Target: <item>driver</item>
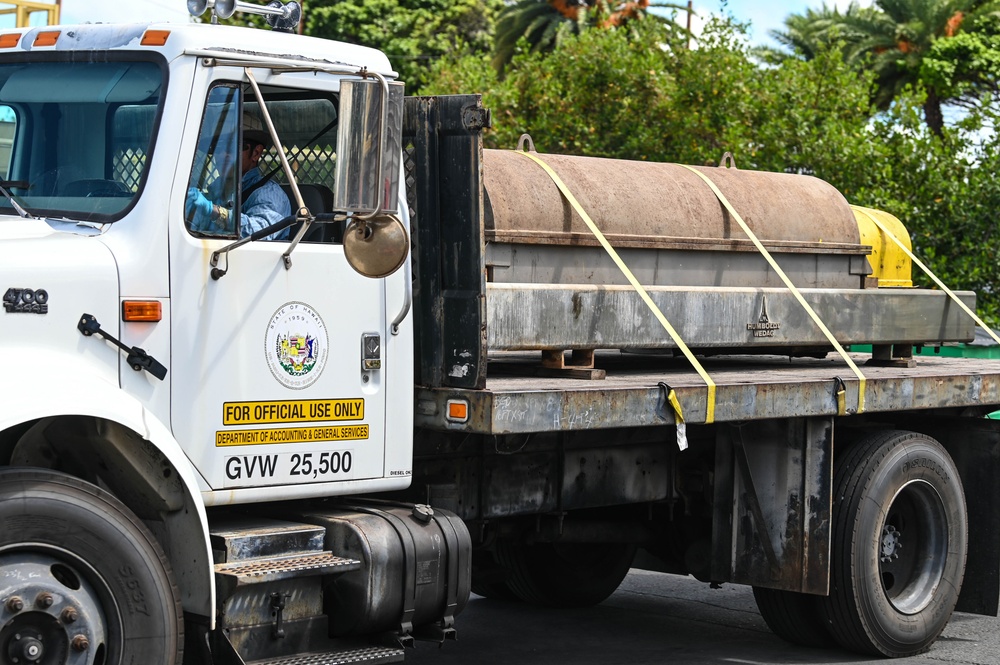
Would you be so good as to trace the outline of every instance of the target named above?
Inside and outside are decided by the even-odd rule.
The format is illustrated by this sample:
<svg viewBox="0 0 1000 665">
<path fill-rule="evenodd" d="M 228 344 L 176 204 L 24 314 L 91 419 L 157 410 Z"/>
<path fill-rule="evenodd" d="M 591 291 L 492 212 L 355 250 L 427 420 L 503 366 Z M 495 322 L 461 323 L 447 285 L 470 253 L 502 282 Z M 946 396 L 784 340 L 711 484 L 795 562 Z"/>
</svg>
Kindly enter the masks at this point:
<svg viewBox="0 0 1000 665">
<path fill-rule="evenodd" d="M 261 156 L 271 143 L 269 134 L 264 130 L 260 119 L 245 110 L 242 117 L 243 139 L 240 156 L 240 166 L 242 175 L 241 186 L 244 198 L 240 216 L 240 235 L 244 237 L 279 221 L 291 214 L 291 207 L 287 197 L 279 185 L 265 176 L 259 167 Z M 198 188 L 190 187 L 186 204 L 186 210 L 192 230 L 223 231 L 230 229 L 230 209 L 223 205 L 214 203 Z M 290 230 L 286 228 L 266 237 L 267 240 L 287 240 Z"/>
</svg>

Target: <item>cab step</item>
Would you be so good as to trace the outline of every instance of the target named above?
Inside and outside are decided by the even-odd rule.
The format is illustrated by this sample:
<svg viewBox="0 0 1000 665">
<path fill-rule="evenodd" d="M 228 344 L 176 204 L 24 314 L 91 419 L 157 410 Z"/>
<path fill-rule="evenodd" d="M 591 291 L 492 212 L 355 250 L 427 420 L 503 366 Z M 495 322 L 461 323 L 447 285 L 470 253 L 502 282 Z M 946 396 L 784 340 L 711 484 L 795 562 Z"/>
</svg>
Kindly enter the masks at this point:
<svg viewBox="0 0 1000 665">
<path fill-rule="evenodd" d="M 318 552 L 324 550 L 325 530 L 314 525 L 267 518 L 253 518 L 231 517 L 214 520 L 210 528 L 210 538 L 215 557 L 215 563 L 231 563 L 242 560 L 267 558 L 305 552 Z"/>
<path fill-rule="evenodd" d="M 309 653 L 275 659 L 268 659 L 252 661 L 247 661 L 245 665 L 349 665 L 354 664 L 377 665 L 404 661 L 404 652 L 402 648 L 395 648 L 374 646 L 370 647 L 323 653 Z"/>
<path fill-rule="evenodd" d="M 215 565 L 215 574 L 234 578 L 238 586 L 250 584 L 269 582 L 298 577 L 343 573 L 359 569 L 362 563 L 358 560 L 335 556 L 332 552 L 325 551 L 317 553 L 305 553 L 288 556 L 253 559 Z"/>
<path fill-rule="evenodd" d="M 215 521 L 209 530 L 215 562 L 214 568 L 220 601 L 233 596 L 238 590 L 249 586 L 345 573 L 359 569 L 362 563 L 355 559 L 342 557 L 324 549 L 326 532 L 323 527 L 291 521 L 262 518 L 232 518 Z"/>
</svg>

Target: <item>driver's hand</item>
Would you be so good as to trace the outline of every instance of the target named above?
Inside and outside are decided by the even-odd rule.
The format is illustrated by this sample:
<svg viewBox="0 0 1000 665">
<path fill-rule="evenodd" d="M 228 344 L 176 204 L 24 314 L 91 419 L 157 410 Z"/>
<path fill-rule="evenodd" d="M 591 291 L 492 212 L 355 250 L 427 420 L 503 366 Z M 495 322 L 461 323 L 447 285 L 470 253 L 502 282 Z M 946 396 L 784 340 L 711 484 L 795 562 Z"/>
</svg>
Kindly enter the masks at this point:
<svg viewBox="0 0 1000 665">
<path fill-rule="evenodd" d="M 201 230 L 207 230 L 211 227 L 213 220 L 213 205 L 198 188 L 191 187 L 188 192 L 187 198 L 185 204 L 186 215 L 189 220 L 192 227 Z"/>
</svg>

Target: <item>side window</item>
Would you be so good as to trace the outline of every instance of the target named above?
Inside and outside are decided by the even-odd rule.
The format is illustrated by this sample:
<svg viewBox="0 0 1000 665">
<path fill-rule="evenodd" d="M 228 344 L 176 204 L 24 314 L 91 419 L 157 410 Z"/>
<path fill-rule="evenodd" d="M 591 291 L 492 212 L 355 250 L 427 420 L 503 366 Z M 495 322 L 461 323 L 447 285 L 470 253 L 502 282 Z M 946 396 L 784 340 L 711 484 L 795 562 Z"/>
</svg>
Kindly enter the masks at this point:
<svg viewBox="0 0 1000 665">
<path fill-rule="evenodd" d="M 337 135 L 337 104 L 335 99 L 327 96 L 309 96 L 302 91 L 302 98 L 287 98 L 268 103 L 268 108 L 283 144 L 284 149 L 297 181 L 301 183 L 332 187 L 334 181 Z M 271 170 L 280 166 L 278 155 L 272 150 L 268 150 L 261 161 Z M 288 180 L 280 169 L 275 174 L 275 180 L 284 183 Z"/>
<path fill-rule="evenodd" d="M 111 162 L 110 175 L 113 181 L 121 184 L 124 189 L 131 193 L 137 192 L 146 172 L 147 157 L 149 149 L 149 138 L 154 132 L 157 106 L 149 104 L 138 104 L 134 105 L 122 105 L 114 110 L 111 122 L 110 143 L 110 158 Z"/>
<path fill-rule="evenodd" d="M 329 93 L 272 87 L 262 90 L 267 112 L 282 144 L 274 145 L 262 111 L 252 92 L 233 84 L 216 86 L 210 93 L 202 121 L 197 150 L 188 186 L 184 218 L 189 232 L 199 236 L 230 238 L 249 235 L 279 222 L 299 209 L 281 162 L 281 153 L 285 155 L 298 185 L 303 204 L 313 215 L 332 212 L 332 195 L 337 127 L 336 98 Z M 303 242 L 341 242 L 342 231 L 332 223 L 314 224 Z M 267 236 L 267 240 L 288 240 L 301 224 L 297 223 Z"/>
<path fill-rule="evenodd" d="M 185 207 L 185 223 L 191 233 L 202 236 L 233 238 L 238 235 L 236 208 L 237 188 L 239 180 L 240 152 L 239 138 L 240 116 L 240 91 L 237 86 L 217 86 L 210 91 L 204 114 L 189 182 Z"/>
<path fill-rule="evenodd" d="M 327 92 L 272 88 L 264 92 L 268 111 L 281 142 L 280 148 L 284 153 L 295 178 L 304 204 L 313 215 L 333 212 L 333 189 L 336 160 L 337 128 L 337 104 L 335 96 Z M 269 146 L 261 157 L 260 166 L 266 177 L 280 185 L 289 201 L 292 210 L 299 208 L 281 165 L 277 146 Z M 342 225 L 334 223 L 318 223 L 313 225 L 301 241 L 308 243 L 338 243 L 342 241 Z M 247 109 L 256 109 L 256 104 L 248 100 Z M 291 232 L 297 231 L 297 227 L 292 227 Z"/>
<path fill-rule="evenodd" d="M 9 174 L 12 157 L 13 143 L 17 122 L 16 116 L 14 111 L 11 107 L 4 105 L 0 105 L 0 179 L 7 180 Z"/>
</svg>

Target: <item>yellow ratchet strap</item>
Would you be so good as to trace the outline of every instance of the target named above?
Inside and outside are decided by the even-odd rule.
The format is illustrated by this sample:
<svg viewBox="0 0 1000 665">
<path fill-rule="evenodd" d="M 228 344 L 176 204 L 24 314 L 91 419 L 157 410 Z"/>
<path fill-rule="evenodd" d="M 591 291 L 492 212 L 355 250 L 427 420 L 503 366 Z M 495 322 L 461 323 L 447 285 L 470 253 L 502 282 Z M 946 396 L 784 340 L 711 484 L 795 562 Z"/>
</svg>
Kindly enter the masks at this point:
<svg viewBox="0 0 1000 665">
<path fill-rule="evenodd" d="M 667 398 L 674 410 L 677 421 L 683 424 L 684 420 L 682 410 L 679 400 L 676 395 L 676 391 L 671 388 L 668 392 Z"/>
<path fill-rule="evenodd" d="M 938 287 L 942 290 L 965 312 L 1000 345 L 1000 337 L 986 324 L 952 291 L 893 234 L 876 216 L 871 214 L 872 210 L 864 207 L 852 205 L 851 208 L 865 215 L 891 240 L 927 275 L 933 280 Z"/>
<path fill-rule="evenodd" d="M 665 396 L 665 400 L 672 408 L 674 412 L 675 423 L 675 427 L 677 434 L 677 444 L 680 451 L 686 450 L 689 446 L 686 430 L 686 424 L 684 420 L 681 405 L 674 389 L 664 382 L 657 384 Z"/>
<path fill-rule="evenodd" d="M 708 389 L 705 423 L 709 424 L 714 422 L 716 396 L 716 384 L 711 378 L 649 295 L 647 291 L 639 282 L 578 201 L 555 171 L 536 155 L 524 150 L 516 150 L 517 153 L 522 154 L 535 162 L 544 169 L 566 199 L 592 232 L 654 315 L 706 384 Z M 674 410 L 680 413 L 679 402 Z"/>
<path fill-rule="evenodd" d="M 866 384 L 866 378 L 831 332 L 804 298 L 763 245 L 711 179 L 699 170 L 687 165 L 681 165 L 702 179 L 711 189 L 730 214 L 738 223 L 742 229 L 778 275 L 799 303 L 817 325 L 827 339 L 834 347 L 855 374 L 859 381 L 857 413 L 863 413 Z M 838 408 L 839 415 L 846 414 Z"/>
</svg>

